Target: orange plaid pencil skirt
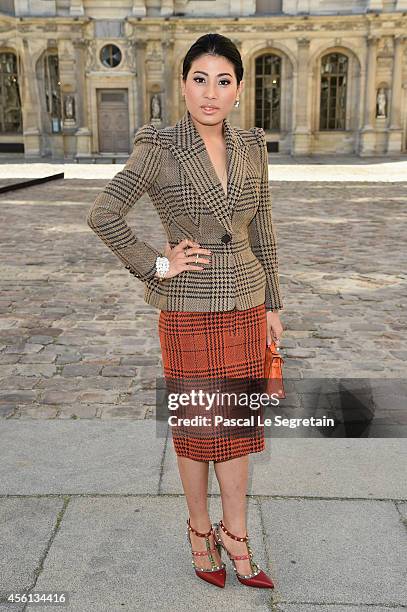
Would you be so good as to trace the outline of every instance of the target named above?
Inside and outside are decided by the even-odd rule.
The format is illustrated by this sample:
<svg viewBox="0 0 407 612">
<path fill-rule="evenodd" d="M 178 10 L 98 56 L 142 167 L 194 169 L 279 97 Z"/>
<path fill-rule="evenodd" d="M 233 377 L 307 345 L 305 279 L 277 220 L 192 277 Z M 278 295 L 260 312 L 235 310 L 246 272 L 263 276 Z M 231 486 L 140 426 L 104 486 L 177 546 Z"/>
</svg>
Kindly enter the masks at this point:
<svg viewBox="0 0 407 612">
<path fill-rule="evenodd" d="M 212 312 L 161 311 L 158 323 L 165 383 L 169 394 L 185 398 L 171 407 L 168 402 L 168 413 L 174 448 L 177 455 L 201 461 L 222 461 L 260 451 L 265 449 L 264 427 L 258 425 L 258 419 L 263 418 L 263 406 L 256 405 L 255 410 L 253 400 L 261 391 L 266 345 L 266 314 L 265 303 L 248 309 Z M 231 398 L 228 402 L 221 397 Z"/>
</svg>

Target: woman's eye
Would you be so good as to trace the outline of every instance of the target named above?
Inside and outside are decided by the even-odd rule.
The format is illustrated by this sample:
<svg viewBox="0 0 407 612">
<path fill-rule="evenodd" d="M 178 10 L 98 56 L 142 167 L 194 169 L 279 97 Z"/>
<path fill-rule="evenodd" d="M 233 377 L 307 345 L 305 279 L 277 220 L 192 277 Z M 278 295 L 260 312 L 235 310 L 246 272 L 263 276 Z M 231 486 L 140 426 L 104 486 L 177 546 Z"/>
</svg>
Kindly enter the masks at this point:
<svg viewBox="0 0 407 612">
<path fill-rule="evenodd" d="M 199 82 L 206 80 L 203 78 L 205 77 L 194 77 L 194 81 Z M 230 83 L 231 82 L 227 79 L 223 79 L 219 82 L 224 84 L 229 85 Z"/>
</svg>

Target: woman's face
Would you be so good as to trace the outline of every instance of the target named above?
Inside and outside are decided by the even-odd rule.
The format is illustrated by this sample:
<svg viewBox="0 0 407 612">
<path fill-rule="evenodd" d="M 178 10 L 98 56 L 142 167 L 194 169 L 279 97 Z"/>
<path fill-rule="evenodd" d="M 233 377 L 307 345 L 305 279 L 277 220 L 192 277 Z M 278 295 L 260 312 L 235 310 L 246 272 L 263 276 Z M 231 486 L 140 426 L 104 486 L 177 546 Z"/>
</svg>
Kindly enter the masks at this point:
<svg viewBox="0 0 407 612">
<path fill-rule="evenodd" d="M 243 88 L 243 80 L 238 87 L 232 63 L 222 56 L 216 56 L 205 54 L 193 61 L 185 82 L 181 79 L 182 92 L 185 96 L 186 105 L 192 116 L 200 122 L 208 125 L 217 124 L 227 116 Z M 205 107 L 213 107 L 211 111 L 205 109 Z"/>
</svg>

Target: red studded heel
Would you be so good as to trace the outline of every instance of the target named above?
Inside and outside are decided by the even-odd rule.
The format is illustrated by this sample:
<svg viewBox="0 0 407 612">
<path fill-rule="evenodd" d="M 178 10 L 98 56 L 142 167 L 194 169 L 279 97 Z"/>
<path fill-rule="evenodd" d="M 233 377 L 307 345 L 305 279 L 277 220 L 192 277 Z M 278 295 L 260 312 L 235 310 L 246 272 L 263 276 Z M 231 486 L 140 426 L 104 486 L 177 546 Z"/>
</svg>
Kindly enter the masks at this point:
<svg viewBox="0 0 407 612">
<path fill-rule="evenodd" d="M 274 588 L 274 584 L 273 582 L 258 565 L 253 559 L 253 554 L 249 544 L 249 540 L 248 535 L 243 537 L 239 537 L 233 534 L 226 529 L 221 519 L 219 522 L 214 524 L 214 530 L 215 542 L 224 549 L 232 563 L 236 576 L 241 583 L 248 586 L 262 588 Z M 220 528 L 230 537 L 237 541 L 245 542 L 249 553 L 245 555 L 232 555 L 225 546 L 221 537 Z M 236 567 L 235 560 L 242 560 L 245 559 L 249 559 L 252 570 L 252 574 L 245 575 L 239 574 Z"/>
<path fill-rule="evenodd" d="M 193 557 L 192 558 L 192 564 L 198 577 L 210 583 L 222 588 L 225 586 L 226 576 L 225 562 L 221 561 L 221 565 L 217 565 L 212 553 L 217 550 L 221 557 L 221 546 L 217 544 L 214 536 L 215 544 L 215 548 L 211 548 L 209 536 L 214 534 L 213 525 L 207 533 L 201 533 L 192 528 L 190 522 L 190 518 L 188 518 L 187 523 L 188 528 L 186 533 L 190 544 Z M 205 542 L 207 550 L 205 551 L 196 551 L 192 550 L 192 543 L 190 535 L 191 530 L 197 536 L 205 538 Z M 203 556 L 208 555 L 212 567 L 209 569 L 197 567 L 195 561 L 194 556 Z"/>
</svg>

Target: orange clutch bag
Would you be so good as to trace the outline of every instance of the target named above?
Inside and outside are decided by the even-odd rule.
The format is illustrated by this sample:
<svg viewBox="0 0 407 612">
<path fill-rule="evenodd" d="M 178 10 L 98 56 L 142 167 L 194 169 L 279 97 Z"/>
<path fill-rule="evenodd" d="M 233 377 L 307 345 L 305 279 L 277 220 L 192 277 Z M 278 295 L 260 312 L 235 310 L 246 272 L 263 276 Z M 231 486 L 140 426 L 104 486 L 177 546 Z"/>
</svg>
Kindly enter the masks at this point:
<svg viewBox="0 0 407 612">
<path fill-rule="evenodd" d="M 271 345 L 266 347 L 264 370 L 264 378 L 266 379 L 265 392 L 269 395 L 274 394 L 279 398 L 285 398 L 286 396 L 284 388 L 282 370 L 282 365 L 284 360 L 277 350 L 275 343 L 272 340 Z"/>
</svg>

